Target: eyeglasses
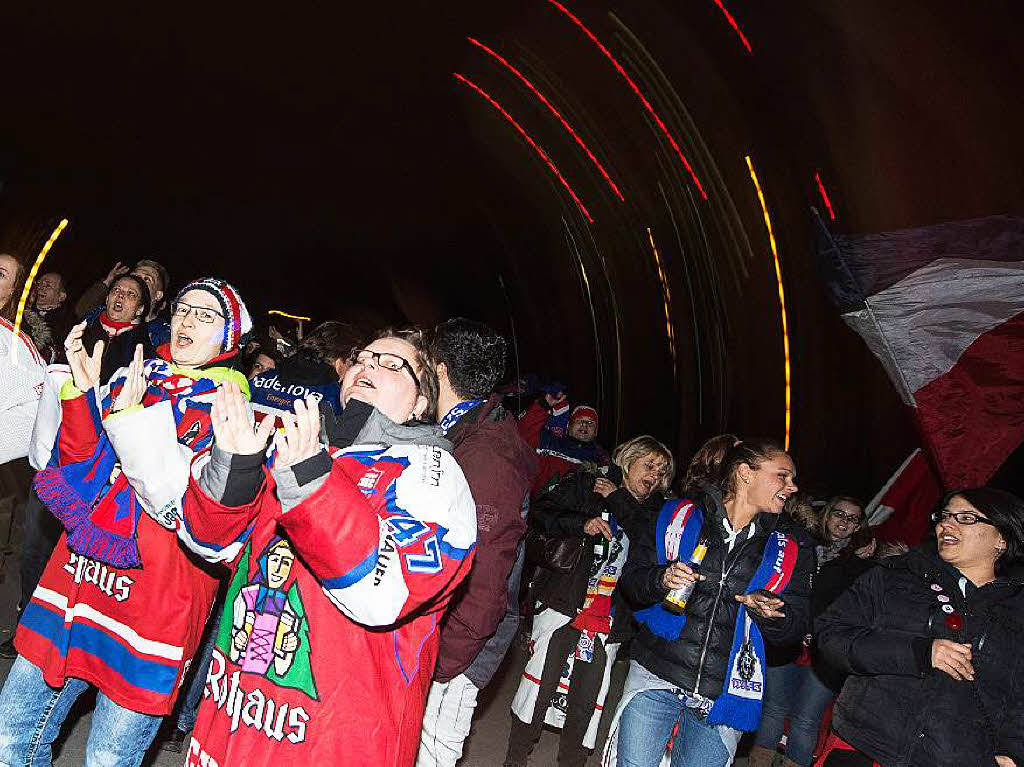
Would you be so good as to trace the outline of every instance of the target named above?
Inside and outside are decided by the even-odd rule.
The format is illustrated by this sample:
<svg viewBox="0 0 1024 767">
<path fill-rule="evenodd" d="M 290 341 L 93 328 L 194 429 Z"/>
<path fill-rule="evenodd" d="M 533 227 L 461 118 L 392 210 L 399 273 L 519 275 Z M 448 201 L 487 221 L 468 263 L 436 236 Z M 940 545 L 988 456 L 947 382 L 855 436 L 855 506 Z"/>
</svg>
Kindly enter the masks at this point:
<svg viewBox="0 0 1024 767">
<path fill-rule="evenodd" d="M 194 313 L 197 320 L 202 323 L 209 324 L 214 323 L 217 317 L 224 319 L 224 315 L 220 312 L 213 309 L 191 305 L 180 301 L 172 304 L 172 315 L 176 317 L 183 318 L 187 317 L 190 311 Z"/>
<path fill-rule="evenodd" d="M 937 525 L 950 519 L 954 519 L 958 524 L 968 526 L 980 523 L 996 526 L 993 522 L 985 518 L 974 512 L 952 512 L 944 510 L 934 512 L 931 516 L 932 523 Z"/>
<path fill-rule="evenodd" d="M 407 369 L 415 384 L 418 391 L 420 388 L 420 382 L 411 365 L 408 361 L 399 355 L 385 352 L 376 352 L 366 349 L 354 349 L 350 355 L 350 362 L 364 364 L 372 359 L 377 366 L 393 372 L 399 372 L 403 369 Z"/>
<path fill-rule="evenodd" d="M 856 524 L 860 524 L 863 520 L 861 513 L 846 512 L 836 509 L 834 509 L 829 512 L 831 516 L 844 521 Z"/>
</svg>

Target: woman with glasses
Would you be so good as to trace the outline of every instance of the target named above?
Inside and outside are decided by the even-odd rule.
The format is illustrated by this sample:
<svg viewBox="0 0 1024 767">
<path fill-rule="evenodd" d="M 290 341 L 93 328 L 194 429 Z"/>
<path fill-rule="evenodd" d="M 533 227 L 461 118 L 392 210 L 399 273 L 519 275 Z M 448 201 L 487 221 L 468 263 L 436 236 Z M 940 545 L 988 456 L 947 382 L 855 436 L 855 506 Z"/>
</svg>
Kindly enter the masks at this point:
<svg viewBox="0 0 1024 767">
<path fill-rule="evenodd" d="M 263 466 L 274 419 L 265 418 L 256 431 L 237 387 L 219 394 L 212 413 L 216 439 L 208 471 L 201 472 L 192 487 L 179 534 L 198 555 L 228 564 L 234 572 L 218 629 L 205 693 L 191 741 L 189 763 L 229 765 L 412 765 L 416 757 L 422 717 L 438 651 L 439 623 L 451 596 L 470 570 L 476 538 L 476 508 L 464 476 L 434 421 L 438 399 L 436 369 L 422 331 L 386 331 L 354 353 L 341 385 L 343 412 L 331 434 L 323 434 L 316 398 L 300 399 L 276 436 L 269 471 Z"/>
<path fill-rule="evenodd" d="M 101 380 L 103 342 L 87 348 L 80 323 L 64 343 L 73 376 L 61 389 L 62 423 L 53 461 L 34 479 L 37 494 L 65 529 L 20 620 L 14 644 L 19 654 L 0 693 L 0 764 L 50 764 L 51 745 L 75 700 L 91 686 L 98 691 L 85 758 L 86 765 L 138 766 L 164 717 L 172 710 L 183 677 L 195 653 L 217 589 L 217 580 L 196 564 L 174 536 L 189 479 L 214 440 L 209 410 L 221 385 L 245 386 L 245 379 L 235 368 L 241 336 L 252 328 L 247 309 L 233 286 L 213 278 L 190 283 L 178 297 L 171 323 L 172 339 L 154 359 L 145 359 L 139 344 L 130 365 L 115 373 L 107 384 Z M 145 291 L 142 281 L 122 276 L 111 291 Z"/>
<path fill-rule="evenodd" d="M 505 764 L 514 767 L 525 766 L 546 722 L 561 729 L 558 752 L 558 767 L 582 767 L 594 747 L 612 669 L 620 644 L 632 635 L 632 617 L 616 586 L 629 553 L 630 541 L 652 526 L 674 476 L 674 460 L 669 450 L 652 436 L 639 436 L 620 445 L 614 452 L 610 468 L 577 471 L 540 496 L 533 504 L 531 524 L 548 533 L 586 539 L 577 567 L 565 574 L 541 569 L 533 589 L 538 603 L 530 640 L 531 652 L 512 706 L 513 718 Z"/>
<path fill-rule="evenodd" d="M 767 647 L 766 689 L 761 724 L 749 757 L 750 767 L 771 767 L 776 757 L 776 748 L 785 730 L 785 722 L 790 721 L 782 767 L 808 767 L 812 762 L 824 712 L 836 694 L 819 664 L 812 664 L 810 651 L 812 636 L 808 634 L 801 643 Z M 816 541 L 816 570 L 820 573 L 823 566 L 830 570 L 849 566 L 865 569 L 873 565 L 866 561 L 875 550 L 874 541 L 859 547 L 851 543 L 864 524 L 863 504 L 852 496 L 838 495 L 831 498 L 819 514 L 812 512 L 806 523 L 813 525 L 809 531 Z M 815 578 L 811 599 L 813 604 L 817 601 L 820 579 Z"/>
<path fill-rule="evenodd" d="M 935 540 L 902 556 L 892 557 L 863 576 L 815 622 L 819 648 L 828 661 L 850 674 L 836 705 L 833 736 L 820 763 L 830 767 L 842 765 L 905 765 L 909 767 L 963 767 L 967 765 L 1024 765 L 1024 586 L 1017 570 L 1024 554 L 1024 502 L 1011 494 L 988 486 L 951 493 L 933 516 Z"/>
</svg>

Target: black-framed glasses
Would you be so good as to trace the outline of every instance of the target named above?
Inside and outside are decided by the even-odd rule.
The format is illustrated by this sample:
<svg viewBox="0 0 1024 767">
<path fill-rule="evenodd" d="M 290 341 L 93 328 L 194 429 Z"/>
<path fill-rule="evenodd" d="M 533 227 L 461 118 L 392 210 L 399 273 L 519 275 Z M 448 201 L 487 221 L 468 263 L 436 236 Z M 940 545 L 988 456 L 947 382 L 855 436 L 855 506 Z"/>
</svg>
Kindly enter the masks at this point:
<svg viewBox="0 0 1024 767">
<path fill-rule="evenodd" d="M 194 313 L 197 321 L 207 324 L 212 324 L 218 317 L 225 319 L 223 314 L 217 310 L 188 304 L 182 301 L 178 301 L 172 304 L 172 315 L 176 317 L 183 318 L 187 317 L 190 311 Z"/>
<path fill-rule="evenodd" d="M 421 389 L 420 382 L 411 364 L 404 358 L 396 354 L 384 352 L 376 352 L 366 349 L 354 349 L 350 355 L 350 360 L 353 364 L 357 363 L 362 364 L 372 359 L 378 367 L 394 372 L 400 372 L 403 368 L 407 370 L 412 378 L 417 389 Z"/>
<path fill-rule="evenodd" d="M 968 526 L 980 523 L 996 526 L 991 520 L 981 516 L 975 512 L 952 512 L 943 510 L 934 512 L 931 516 L 931 520 L 933 524 L 938 524 L 949 520 L 954 519 L 958 524 Z"/>
<path fill-rule="evenodd" d="M 859 513 L 848 512 L 844 512 L 838 509 L 833 509 L 828 513 L 834 517 L 841 520 L 858 525 L 862 523 L 863 519 L 863 515 Z"/>
</svg>

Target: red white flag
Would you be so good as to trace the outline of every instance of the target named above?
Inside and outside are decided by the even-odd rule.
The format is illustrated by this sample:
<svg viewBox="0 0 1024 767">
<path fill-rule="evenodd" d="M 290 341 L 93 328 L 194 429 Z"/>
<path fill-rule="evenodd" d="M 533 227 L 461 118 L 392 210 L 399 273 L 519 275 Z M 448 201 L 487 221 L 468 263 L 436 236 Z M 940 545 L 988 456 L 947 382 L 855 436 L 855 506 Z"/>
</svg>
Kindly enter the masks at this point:
<svg viewBox="0 0 1024 767">
<path fill-rule="evenodd" d="M 902 541 L 914 546 L 923 539 L 929 527 L 929 517 L 942 495 L 942 488 L 924 453 L 918 447 L 904 462 L 866 507 L 865 516 L 878 539 L 886 541 Z"/>
</svg>

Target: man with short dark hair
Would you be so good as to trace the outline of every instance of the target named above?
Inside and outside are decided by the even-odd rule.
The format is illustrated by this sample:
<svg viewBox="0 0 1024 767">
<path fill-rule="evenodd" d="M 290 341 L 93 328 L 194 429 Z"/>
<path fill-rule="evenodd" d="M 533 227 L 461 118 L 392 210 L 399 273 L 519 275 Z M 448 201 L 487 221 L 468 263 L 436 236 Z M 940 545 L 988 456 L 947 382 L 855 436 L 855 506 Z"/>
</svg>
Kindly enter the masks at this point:
<svg viewBox="0 0 1024 767">
<path fill-rule="evenodd" d="M 70 310 L 66 303 L 67 293 L 63 276 L 56 272 L 48 272 L 39 276 L 34 283 L 30 309 L 26 314 L 25 326 L 43 357 L 49 363 L 63 361 L 63 342 L 73 322 Z"/>
<path fill-rule="evenodd" d="M 476 559 L 461 596 L 454 600 L 441 628 L 439 656 L 425 711 L 417 767 L 452 766 L 459 758 L 469 731 L 478 692 L 491 680 L 518 628 L 518 594 L 529 487 L 537 466 L 535 453 L 520 438 L 514 417 L 501 407 L 501 395 L 492 392 L 505 370 L 506 341 L 488 326 L 467 319 L 453 319 L 439 325 L 432 346 L 440 387 L 438 410 L 441 428 L 454 446 L 454 455 L 470 486 L 477 509 L 477 534 Z"/>
</svg>

